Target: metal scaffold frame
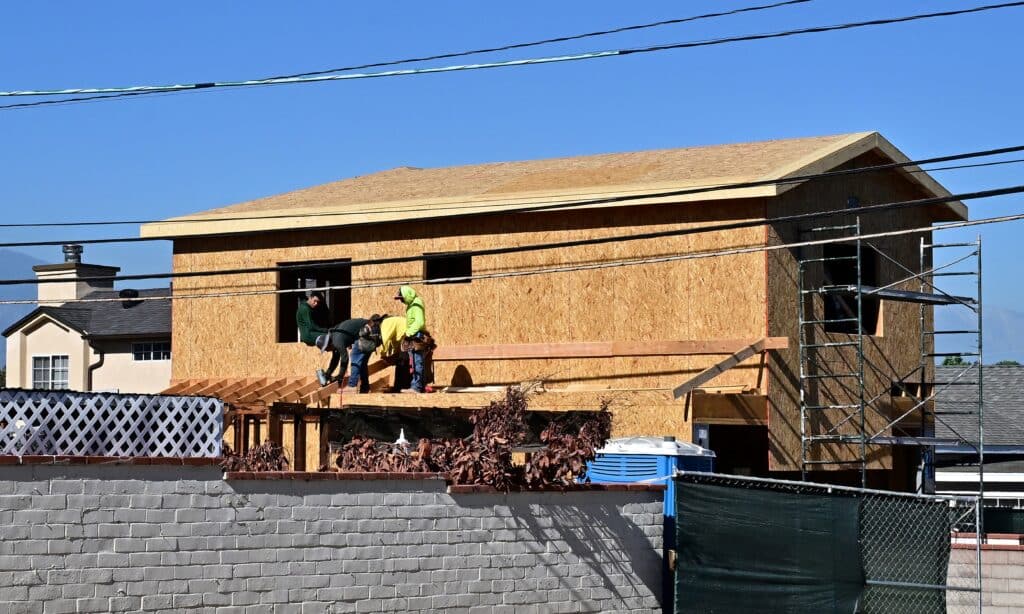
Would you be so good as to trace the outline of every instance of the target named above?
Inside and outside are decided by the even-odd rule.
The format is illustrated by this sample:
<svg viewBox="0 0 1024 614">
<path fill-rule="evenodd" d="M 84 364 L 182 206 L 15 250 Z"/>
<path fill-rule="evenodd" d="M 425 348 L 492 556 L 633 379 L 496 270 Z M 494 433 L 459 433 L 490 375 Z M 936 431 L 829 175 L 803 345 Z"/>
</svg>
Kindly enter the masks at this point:
<svg viewBox="0 0 1024 614">
<path fill-rule="evenodd" d="M 822 466 L 850 466 L 859 470 L 862 486 L 867 484 L 869 446 L 920 446 L 923 452 L 922 477 L 933 471 L 934 448 L 938 445 L 954 445 L 970 451 L 981 475 L 984 456 L 982 362 L 981 242 L 938 244 L 921 239 L 918 271 L 912 270 L 871 243 L 858 238 L 861 233 L 861 218 L 855 215 L 853 223 L 807 229 L 803 234 L 848 236 L 851 249 L 831 255 L 824 249 L 819 257 L 797 257 L 799 352 L 799 392 L 802 477 L 806 480 L 810 471 Z M 868 390 L 866 372 L 865 336 L 874 332 L 865 330 L 865 298 L 920 304 L 920 363 L 909 373 L 895 376 L 890 385 Z M 865 284 L 865 254 L 869 252 L 905 274 L 900 279 L 877 287 Z M 932 309 L 936 307 L 967 308 L 977 326 L 936 331 Z M 945 335 L 974 336 L 977 351 L 937 352 L 935 338 Z M 958 296 L 940 289 L 937 278 L 974 277 L 977 296 Z M 933 361 L 948 357 L 973 358 L 953 377 L 937 383 Z M 955 385 L 969 399 L 954 410 L 935 410 L 936 397 Z M 846 266 L 846 274 L 854 277 L 837 284 L 824 273 L 828 266 Z M 840 457 L 822 458 L 816 451 L 825 444 L 850 451 Z M 832 314 L 824 306 L 822 315 L 816 315 L 814 296 L 833 303 Z M 839 340 L 818 339 L 838 330 L 847 334 Z M 935 424 L 942 424 L 951 436 L 936 437 Z M 976 436 L 955 425 L 977 424 Z M 946 262 L 939 262 L 939 254 L 954 253 Z M 917 282 L 916 291 L 898 288 Z M 929 491 L 929 480 L 923 479 L 922 490 Z M 917 428 L 907 426 L 916 419 Z"/>
</svg>

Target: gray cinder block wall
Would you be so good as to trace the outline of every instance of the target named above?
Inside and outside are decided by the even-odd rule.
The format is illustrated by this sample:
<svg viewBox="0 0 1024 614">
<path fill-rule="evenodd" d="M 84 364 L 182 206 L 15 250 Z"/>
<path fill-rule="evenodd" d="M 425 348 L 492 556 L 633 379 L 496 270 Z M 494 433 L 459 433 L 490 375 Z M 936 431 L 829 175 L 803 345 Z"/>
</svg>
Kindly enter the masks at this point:
<svg viewBox="0 0 1024 614">
<path fill-rule="evenodd" d="M 981 571 L 982 579 L 982 602 L 985 614 L 1018 614 L 1024 611 L 1024 546 L 996 546 L 984 545 L 982 549 Z M 977 581 L 977 555 L 974 546 L 954 547 L 951 553 L 950 570 L 950 584 L 961 586 L 975 586 Z M 956 597 L 961 603 L 969 599 L 971 603 L 976 603 L 975 596 L 957 592 Z"/>
<path fill-rule="evenodd" d="M 185 611 L 274 613 L 355 612 L 655 612 L 660 611 L 662 530 L 661 493 L 649 490 L 450 494 L 444 480 L 225 480 L 217 467 L 68 465 L 0 466 L 0 613 L 143 612 Z"/>
</svg>

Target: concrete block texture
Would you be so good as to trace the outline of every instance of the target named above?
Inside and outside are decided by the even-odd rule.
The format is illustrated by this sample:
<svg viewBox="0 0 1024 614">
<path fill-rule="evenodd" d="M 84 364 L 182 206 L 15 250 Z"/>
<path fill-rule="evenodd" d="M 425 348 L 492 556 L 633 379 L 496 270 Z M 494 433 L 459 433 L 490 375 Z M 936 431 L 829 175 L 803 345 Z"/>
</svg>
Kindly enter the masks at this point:
<svg viewBox="0 0 1024 614">
<path fill-rule="evenodd" d="M 246 613 L 433 612 L 659 612 L 661 596 L 661 492 L 476 493 L 451 495 L 443 481 L 379 481 L 223 480 L 218 471 L 203 467 L 69 466 L 21 466 L 0 479 L 0 612 L 242 612 Z M 1012 585 L 1018 573 L 1000 567 L 994 575 Z M 1001 597 L 999 606 L 1010 607 L 1018 602 Z"/>
</svg>

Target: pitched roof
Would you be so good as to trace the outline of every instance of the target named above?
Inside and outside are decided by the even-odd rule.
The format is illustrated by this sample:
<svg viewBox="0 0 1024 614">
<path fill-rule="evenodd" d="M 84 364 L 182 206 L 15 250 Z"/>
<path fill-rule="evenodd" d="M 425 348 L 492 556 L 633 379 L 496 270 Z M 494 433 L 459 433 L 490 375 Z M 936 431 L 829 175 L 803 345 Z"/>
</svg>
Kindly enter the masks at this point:
<svg viewBox="0 0 1024 614">
<path fill-rule="evenodd" d="M 171 331 L 171 300 L 158 300 L 134 301 L 121 301 L 72 303 L 60 306 L 40 306 L 2 332 L 7 337 L 41 315 L 45 315 L 66 325 L 88 338 L 169 336 Z M 117 290 L 101 290 L 89 293 L 83 299 L 115 299 L 120 297 Z M 170 296 L 170 288 L 138 290 L 139 297 L 153 297 Z"/>
<path fill-rule="evenodd" d="M 984 421 L 985 445 L 1024 445 L 1024 366 L 1012 365 L 986 365 L 983 369 Z M 976 410 L 977 397 L 976 386 L 954 385 L 946 388 L 936 394 L 936 412 Z M 976 440 L 978 432 L 977 415 L 940 415 L 936 422 L 936 436 L 941 437 L 951 437 L 962 436 L 969 440 Z M 936 389 L 941 388 L 941 382 L 953 381 L 965 368 L 954 366 L 937 366 L 936 371 Z M 956 381 L 961 382 L 977 382 L 977 372 L 972 370 Z"/>
<path fill-rule="evenodd" d="M 669 197 L 656 197 L 659 192 L 806 175 L 832 169 L 872 149 L 897 162 L 909 160 L 877 132 L 859 133 L 746 143 L 425 169 L 400 167 L 142 226 L 141 235 L 167 237 L 325 227 L 443 217 L 486 212 L 514 211 L 543 204 L 570 203 L 584 199 L 654 195 L 648 198 L 593 206 L 621 206 L 775 196 L 793 188 L 796 184 L 759 186 Z M 947 197 L 950 193 L 920 169 L 908 167 L 900 171 L 930 194 Z M 937 219 L 965 219 L 967 210 L 960 202 L 937 208 Z M 201 221 L 208 218 L 259 218 Z"/>
</svg>

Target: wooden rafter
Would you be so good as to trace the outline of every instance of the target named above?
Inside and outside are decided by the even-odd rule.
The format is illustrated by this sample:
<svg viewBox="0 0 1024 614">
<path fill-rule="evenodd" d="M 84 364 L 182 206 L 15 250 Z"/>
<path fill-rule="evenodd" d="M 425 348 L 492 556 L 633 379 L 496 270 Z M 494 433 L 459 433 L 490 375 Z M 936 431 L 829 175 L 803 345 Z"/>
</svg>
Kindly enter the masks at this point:
<svg viewBox="0 0 1024 614">
<path fill-rule="evenodd" d="M 173 382 L 171 386 L 162 392 L 162 394 L 169 395 L 173 395 L 180 394 L 191 386 L 195 380 L 191 379 L 186 379 L 182 380 L 178 380 Z"/>
<path fill-rule="evenodd" d="M 724 372 L 756 354 L 765 352 L 765 340 L 761 340 L 744 347 L 728 356 L 728 357 L 705 370 L 673 389 L 673 398 L 678 399 Z"/>
<path fill-rule="evenodd" d="M 338 382 L 332 382 L 325 387 L 320 388 L 307 395 L 303 400 L 307 405 L 309 404 L 318 403 L 326 399 L 329 400 L 330 396 L 338 391 L 340 387 Z"/>
</svg>

